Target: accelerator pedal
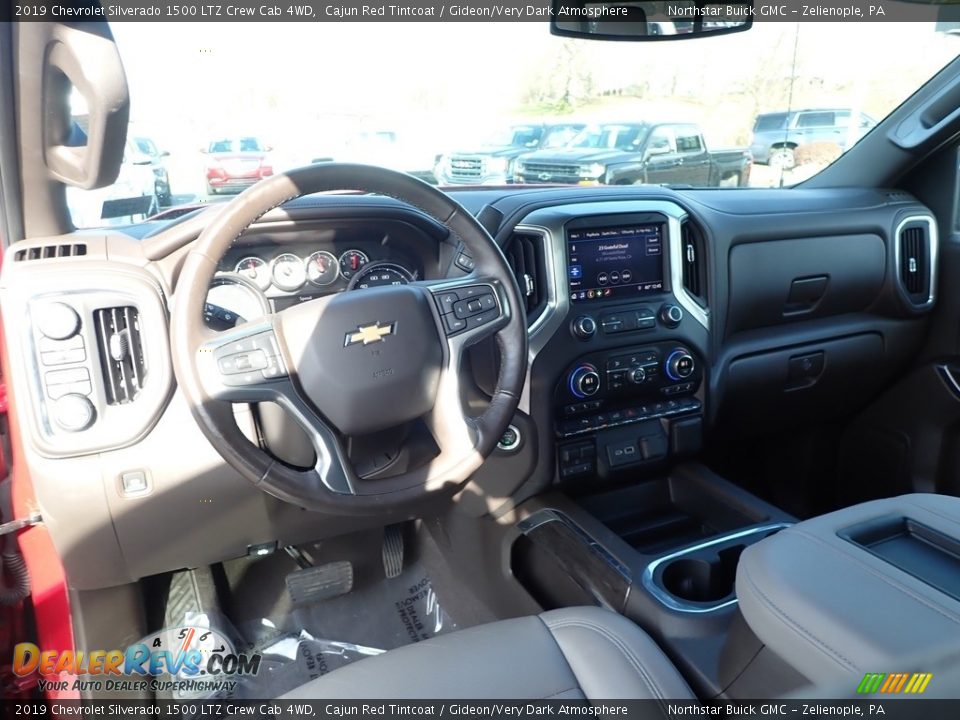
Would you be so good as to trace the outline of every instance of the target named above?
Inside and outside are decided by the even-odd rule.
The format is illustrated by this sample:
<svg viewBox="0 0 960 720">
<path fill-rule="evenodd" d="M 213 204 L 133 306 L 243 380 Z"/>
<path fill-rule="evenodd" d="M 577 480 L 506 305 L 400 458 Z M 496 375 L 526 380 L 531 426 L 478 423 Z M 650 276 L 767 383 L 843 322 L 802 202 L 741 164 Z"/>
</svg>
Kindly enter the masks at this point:
<svg viewBox="0 0 960 720">
<path fill-rule="evenodd" d="M 384 533 L 382 555 L 384 571 L 387 578 L 395 578 L 401 574 L 404 564 L 404 543 L 403 524 L 394 524 L 384 527 Z"/>
<path fill-rule="evenodd" d="M 316 603 L 349 593 L 353 588 L 354 576 L 352 563 L 348 561 L 337 561 L 318 566 L 303 567 L 287 575 L 285 581 L 288 594 L 293 605 L 303 605 Z"/>
</svg>

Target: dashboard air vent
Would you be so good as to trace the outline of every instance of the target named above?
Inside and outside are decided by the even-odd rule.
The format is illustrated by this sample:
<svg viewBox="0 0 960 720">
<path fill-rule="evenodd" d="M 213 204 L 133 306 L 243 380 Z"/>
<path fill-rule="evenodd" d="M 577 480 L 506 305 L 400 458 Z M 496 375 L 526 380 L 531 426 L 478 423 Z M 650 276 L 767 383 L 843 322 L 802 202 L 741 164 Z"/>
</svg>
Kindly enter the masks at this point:
<svg viewBox="0 0 960 720">
<path fill-rule="evenodd" d="M 900 260 L 899 265 L 900 279 L 904 290 L 913 304 L 925 304 L 930 298 L 931 275 L 930 268 L 930 247 L 928 227 L 925 223 L 910 223 L 902 228 L 898 239 Z"/>
<path fill-rule="evenodd" d="M 685 220 L 681 225 L 682 276 L 683 280 L 683 285 L 689 295 L 702 307 L 707 307 L 707 274 L 706 251 L 704 237 L 698 228 L 690 220 Z"/>
<path fill-rule="evenodd" d="M 512 235 L 505 249 L 506 258 L 516 277 L 521 295 L 524 300 L 529 325 L 544 309 L 547 302 L 546 269 L 543 240 L 542 236 L 531 233 L 518 232 Z"/>
<path fill-rule="evenodd" d="M 104 308 L 94 310 L 94 324 L 108 405 L 118 405 L 132 402 L 142 390 L 146 371 L 138 309 L 132 306 Z"/>
<path fill-rule="evenodd" d="M 74 256 L 82 256 L 87 254 L 87 246 L 83 243 L 73 243 L 69 244 L 55 244 L 31 247 L 15 251 L 14 258 L 14 262 L 28 261 L 58 258 Z"/>
</svg>

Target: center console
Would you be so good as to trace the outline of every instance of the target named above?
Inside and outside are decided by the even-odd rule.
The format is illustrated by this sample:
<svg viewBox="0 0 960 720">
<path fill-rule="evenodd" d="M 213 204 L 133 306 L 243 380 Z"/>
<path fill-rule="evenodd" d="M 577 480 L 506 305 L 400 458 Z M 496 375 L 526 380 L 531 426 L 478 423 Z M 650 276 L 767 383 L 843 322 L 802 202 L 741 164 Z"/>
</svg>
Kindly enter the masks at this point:
<svg viewBox="0 0 960 720">
<path fill-rule="evenodd" d="M 759 650 L 756 642 L 739 643 L 731 652 L 726 641 L 738 617 L 735 580 L 739 559 L 745 550 L 793 523 L 794 519 L 691 461 L 703 446 L 711 349 L 706 237 L 685 210 L 671 201 L 650 201 L 628 203 L 588 203 L 533 211 L 516 230 L 542 242 L 551 292 L 544 312 L 533 319 L 530 331 L 531 375 L 521 406 L 536 420 L 540 456 L 528 487 L 537 490 L 521 505 L 510 557 L 511 572 L 543 608 L 598 602 L 631 618 L 653 635 L 703 697 L 726 693 Z"/>
<path fill-rule="evenodd" d="M 960 499 L 941 495 L 915 494 L 865 503 L 805 521 L 744 552 L 737 572 L 736 587 L 744 619 L 759 639 L 809 680 L 828 682 L 849 673 L 859 683 L 866 671 L 913 669 L 909 659 L 922 653 L 929 655 L 941 647 L 955 652 L 960 622 Z M 905 688 L 910 674 L 904 674 L 898 691 L 913 694 Z M 915 670 L 930 670 L 928 664 Z"/>
<path fill-rule="evenodd" d="M 698 307 L 699 321 L 682 306 L 694 302 L 683 286 L 683 261 L 684 227 L 673 212 L 681 209 L 665 205 L 664 211 L 576 216 L 562 223 L 551 236 L 554 259 L 561 265 L 562 319 L 551 349 L 552 359 L 566 360 L 557 370 L 550 396 L 551 425 L 557 450 L 556 477 L 560 483 L 605 481 L 646 468 L 656 468 L 672 458 L 696 453 L 701 445 L 703 400 L 700 394 L 706 369 L 704 308 Z M 697 249 L 690 239 L 685 253 L 695 260 Z"/>
</svg>

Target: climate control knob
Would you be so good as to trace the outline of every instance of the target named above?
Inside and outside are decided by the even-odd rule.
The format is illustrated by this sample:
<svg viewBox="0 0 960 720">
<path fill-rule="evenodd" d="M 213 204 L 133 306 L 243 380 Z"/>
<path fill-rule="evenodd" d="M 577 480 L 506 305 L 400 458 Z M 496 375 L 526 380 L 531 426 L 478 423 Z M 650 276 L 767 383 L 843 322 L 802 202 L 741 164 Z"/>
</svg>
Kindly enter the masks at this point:
<svg viewBox="0 0 960 720">
<path fill-rule="evenodd" d="M 665 327 L 673 329 L 679 326 L 683 318 L 683 311 L 678 305 L 668 304 L 664 304 L 659 310 L 658 316 L 660 321 Z"/>
<path fill-rule="evenodd" d="M 674 381 L 679 381 L 687 378 L 691 376 L 695 369 L 695 363 L 694 359 L 690 353 L 684 349 L 679 348 L 672 351 L 668 357 L 665 364 L 665 371 L 668 377 Z"/>
<path fill-rule="evenodd" d="M 578 339 L 587 340 L 593 337 L 597 330 L 597 324 L 592 316 L 578 316 L 573 322 L 571 326 L 572 332 Z"/>
<path fill-rule="evenodd" d="M 637 367 L 630 371 L 628 377 L 631 383 L 635 384 L 639 384 L 643 383 L 647 376 L 646 371 L 643 367 Z"/>
<path fill-rule="evenodd" d="M 581 399 L 595 395 L 600 390 L 600 376 L 596 369 L 593 365 L 585 364 L 578 367 L 570 374 L 568 386 L 572 394 Z"/>
</svg>

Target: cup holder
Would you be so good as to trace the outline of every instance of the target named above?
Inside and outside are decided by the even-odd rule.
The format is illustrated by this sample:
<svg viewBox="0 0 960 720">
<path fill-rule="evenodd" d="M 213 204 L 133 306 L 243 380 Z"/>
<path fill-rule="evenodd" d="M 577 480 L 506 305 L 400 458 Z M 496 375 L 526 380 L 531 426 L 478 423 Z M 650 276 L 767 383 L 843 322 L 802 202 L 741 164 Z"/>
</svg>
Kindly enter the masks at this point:
<svg viewBox="0 0 960 720">
<path fill-rule="evenodd" d="M 706 557 L 678 558 L 670 561 L 665 565 L 660 579 L 665 590 L 676 597 L 690 602 L 707 603 L 721 601 L 734 593 L 737 563 L 746 545 L 740 544 L 717 551 Z"/>
</svg>

